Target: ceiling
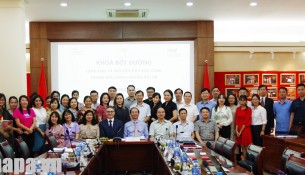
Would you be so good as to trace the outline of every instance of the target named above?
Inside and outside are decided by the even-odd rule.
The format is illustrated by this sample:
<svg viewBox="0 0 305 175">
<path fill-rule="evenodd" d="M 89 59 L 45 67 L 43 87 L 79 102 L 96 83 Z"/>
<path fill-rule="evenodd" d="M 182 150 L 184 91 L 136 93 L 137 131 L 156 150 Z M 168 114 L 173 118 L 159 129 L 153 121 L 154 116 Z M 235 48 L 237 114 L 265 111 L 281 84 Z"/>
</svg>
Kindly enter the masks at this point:
<svg viewBox="0 0 305 175">
<path fill-rule="evenodd" d="M 123 3 L 128 1 L 126 0 L 25 0 L 26 21 L 132 21 L 137 20 L 158 21 L 175 20 L 173 21 L 188 20 L 213 20 L 215 24 L 215 41 L 260 42 L 301 42 L 305 41 L 305 0 L 190 0 L 195 4 L 191 7 L 186 7 L 187 0 L 127 0 L 131 3 L 131 7 L 125 7 Z M 149 9 L 148 17 L 143 19 L 127 19 L 123 18 L 113 19 L 107 18 L 106 13 L 106 9 Z M 65 1 L 68 3 L 68 7 L 61 7 L 59 3 Z M 253 1 L 258 3 L 257 7 L 252 7 L 248 4 Z"/>
</svg>

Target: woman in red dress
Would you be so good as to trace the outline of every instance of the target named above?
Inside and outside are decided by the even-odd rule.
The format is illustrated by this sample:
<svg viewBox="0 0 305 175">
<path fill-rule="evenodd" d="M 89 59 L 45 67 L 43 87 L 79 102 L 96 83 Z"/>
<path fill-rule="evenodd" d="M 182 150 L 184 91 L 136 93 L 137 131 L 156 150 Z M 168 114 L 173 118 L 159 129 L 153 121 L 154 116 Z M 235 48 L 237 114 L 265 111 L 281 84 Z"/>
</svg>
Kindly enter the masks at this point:
<svg viewBox="0 0 305 175">
<path fill-rule="evenodd" d="M 236 128 L 236 142 L 241 146 L 243 154 L 243 159 L 247 158 L 246 157 L 247 146 L 252 143 L 252 135 L 250 126 L 251 124 L 252 119 L 251 118 L 252 114 L 252 110 L 247 105 L 247 98 L 245 95 L 241 95 L 239 98 L 239 102 L 240 106 L 236 109 L 236 115 L 235 113 L 236 120 L 235 118 Z"/>
</svg>

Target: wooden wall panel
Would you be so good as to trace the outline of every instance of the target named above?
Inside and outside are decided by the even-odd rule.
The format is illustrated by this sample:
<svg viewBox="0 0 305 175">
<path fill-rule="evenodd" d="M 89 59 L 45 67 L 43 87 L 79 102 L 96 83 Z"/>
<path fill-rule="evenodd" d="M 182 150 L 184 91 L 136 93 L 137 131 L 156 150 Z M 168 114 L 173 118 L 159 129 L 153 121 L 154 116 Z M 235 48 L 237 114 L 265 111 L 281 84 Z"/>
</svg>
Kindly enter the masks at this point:
<svg viewBox="0 0 305 175">
<path fill-rule="evenodd" d="M 212 21 L 206 21 L 204 22 L 198 21 L 198 25 L 197 26 L 198 30 L 197 37 L 202 38 L 200 37 L 205 38 L 214 38 L 214 22 Z"/>
<path fill-rule="evenodd" d="M 132 22 L 130 23 L 124 23 L 123 30 L 123 38 L 126 39 L 138 39 L 142 40 L 146 39 L 150 40 L 151 39 L 167 39 L 165 40 L 174 39 L 181 39 L 179 40 L 187 39 L 191 39 L 196 38 L 197 34 L 197 27 L 196 22 Z"/>
<path fill-rule="evenodd" d="M 118 22 L 103 22 L 105 23 L 99 22 L 70 22 L 72 23 L 66 22 L 54 22 L 50 23 L 47 23 L 47 36 L 49 40 L 74 40 L 72 39 L 81 40 L 99 40 L 118 39 L 122 39 L 122 23 Z"/>
<path fill-rule="evenodd" d="M 142 41 L 157 40 L 161 41 L 180 40 L 194 40 L 194 49 L 195 47 L 194 60 L 195 91 L 194 95 L 195 101 L 200 100 L 200 91 L 202 87 L 204 66 L 204 60 L 208 59 L 210 82 L 212 87 L 214 84 L 214 27 L 213 21 L 161 21 L 157 22 L 30 22 L 30 36 L 31 82 L 31 92 L 36 92 L 40 76 L 40 59 L 45 57 L 45 66 L 48 90 L 50 93 L 51 87 L 50 42 L 55 41 L 59 42 L 64 41 L 78 41 L 82 42 L 99 41 Z"/>
</svg>

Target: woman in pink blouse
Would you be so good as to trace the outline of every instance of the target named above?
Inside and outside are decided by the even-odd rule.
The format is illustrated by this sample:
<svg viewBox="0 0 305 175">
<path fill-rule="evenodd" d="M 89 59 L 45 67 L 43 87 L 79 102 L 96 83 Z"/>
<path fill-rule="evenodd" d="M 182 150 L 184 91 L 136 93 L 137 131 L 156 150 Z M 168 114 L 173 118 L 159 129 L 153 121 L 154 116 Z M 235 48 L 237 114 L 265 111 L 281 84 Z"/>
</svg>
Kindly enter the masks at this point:
<svg viewBox="0 0 305 175">
<path fill-rule="evenodd" d="M 21 136 L 23 139 L 27 144 L 32 155 L 32 150 L 34 142 L 34 137 L 33 133 L 35 128 L 36 128 L 36 115 L 33 109 L 31 108 L 30 107 L 28 99 L 28 97 L 24 95 L 23 95 L 19 97 L 19 109 L 16 109 L 14 112 L 13 116 L 15 120 L 17 126 L 22 129 L 23 133 Z"/>
<path fill-rule="evenodd" d="M 46 132 L 46 133 L 48 136 L 52 135 L 56 138 L 58 145 L 57 147 L 64 147 L 64 129 L 62 125 L 60 123 L 60 116 L 58 112 L 52 112 L 50 116 L 50 118 L 48 122 L 48 126 Z"/>
<path fill-rule="evenodd" d="M 106 111 L 106 109 L 109 105 L 110 99 L 110 95 L 109 97 L 108 93 L 103 93 L 100 98 L 100 104 L 101 105 L 97 106 L 96 110 L 96 114 L 98 121 L 98 123 L 103 120 L 107 118 Z"/>
</svg>

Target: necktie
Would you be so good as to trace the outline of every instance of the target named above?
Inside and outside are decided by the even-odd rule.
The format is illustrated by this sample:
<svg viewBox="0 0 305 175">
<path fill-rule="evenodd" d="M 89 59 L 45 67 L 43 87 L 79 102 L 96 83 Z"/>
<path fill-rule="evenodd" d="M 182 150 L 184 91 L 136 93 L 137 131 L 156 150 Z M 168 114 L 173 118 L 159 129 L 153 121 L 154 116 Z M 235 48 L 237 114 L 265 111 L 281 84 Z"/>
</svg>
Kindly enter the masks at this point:
<svg viewBox="0 0 305 175">
<path fill-rule="evenodd" d="M 112 128 L 114 126 L 112 124 L 112 120 L 109 120 L 109 127 Z"/>
<path fill-rule="evenodd" d="M 138 136 L 138 131 L 137 122 L 134 122 L 134 136 L 138 137 L 136 136 Z"/>
<path fill-rule="evenodd" d="M 264 103 L 264 97 L 262 97 L 261 100 L 261 105 L 263 108 L 265 104 Z"/>
</svg>

